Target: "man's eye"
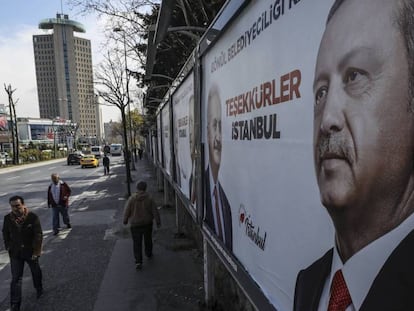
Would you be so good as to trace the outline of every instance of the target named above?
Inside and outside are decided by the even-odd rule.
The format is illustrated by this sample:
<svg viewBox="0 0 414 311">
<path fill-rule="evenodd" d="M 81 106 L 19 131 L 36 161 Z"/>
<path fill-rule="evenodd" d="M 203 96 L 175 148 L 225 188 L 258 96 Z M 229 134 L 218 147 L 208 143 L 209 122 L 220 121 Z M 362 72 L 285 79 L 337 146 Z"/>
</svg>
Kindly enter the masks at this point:
<svg viewBox="0 0 414 311">
<path fill-rule="evenodd" d="M 315 95 L 315 105 L 319 105 L 320 104 L 324 101 L 326 97 L 328 92 L 326 87 L 320 87 L 322 88 L 318 89 Z"/>
<path fill-rule="evenodd" d="M 346 83 L 358 81 L 360 79 L 364 76 L 365 76 L 365 73 L 361 71 L 353 69 L 351 69 L 346 73 L 345 80 Z"/>
</svg>

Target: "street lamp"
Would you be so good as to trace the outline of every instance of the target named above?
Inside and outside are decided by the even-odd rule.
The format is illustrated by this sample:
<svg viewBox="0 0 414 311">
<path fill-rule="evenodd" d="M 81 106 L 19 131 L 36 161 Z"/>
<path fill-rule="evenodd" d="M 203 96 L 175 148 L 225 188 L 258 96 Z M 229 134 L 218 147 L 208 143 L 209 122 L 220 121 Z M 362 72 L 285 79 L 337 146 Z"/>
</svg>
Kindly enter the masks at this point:
<svg viewBox="0 0 414 311">
<path fill-rule="evenodd" d="M 125 31 L 120 27 L 116 27 L 112 30 L 115 32 L 122 32 L 124 49 L 124 61 L 125 65 L 126 85 L 126 89 L 127 103 L 129 118 L 129 125 L 130 131 L 129 129 L 130 139 L 130 148 L 133 149 L 134 147 L 132 135 L 132 122 L 130 105 L 131 99 L 130 101 L 129 86 L 129 79 L 127 63 L 127 55 L 126 40 Z M 136 170 L 132 154 L 132 150 L 127 150 L 127 161 L 131 161 L 132 166 L 131 168 L 132 170 Z"/>
<path fill-rule="evenodd" d="M 57 121 L 58 117 L 56 119 L 52 119 L 52 123 L 53 135 L 53 139 L 54 155 L 55 160 L 56 158 L 56 137 L 57 131 L 55 125 Z"/>
</svg>

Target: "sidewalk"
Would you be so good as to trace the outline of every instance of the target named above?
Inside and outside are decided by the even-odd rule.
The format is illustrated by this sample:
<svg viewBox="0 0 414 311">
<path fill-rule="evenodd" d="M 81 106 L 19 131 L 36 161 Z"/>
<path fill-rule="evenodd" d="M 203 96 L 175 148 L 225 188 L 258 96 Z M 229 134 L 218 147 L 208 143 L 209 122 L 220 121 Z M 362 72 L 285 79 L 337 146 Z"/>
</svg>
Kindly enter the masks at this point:
<svg viewBox="0 0 414 311">
<path fill-rule="evenodd" d="M 161 217 L 162 228 L 156 230 L 153 236 L 154 241 L 153 258 L 149 260 L 144 256 L 143 268 L 139 271 L 135 270 L 131 239 L 128 228 L 122 225 L 122 212 L 118 213 L 116 221 L 108 238 L 116 238 L 116 243 L 99 290 L 93 311 L 128 311 L 132 310 L 153 311 L 173 311 L 202 310 L 204 292 L 203 285 L 203 258 L 191 240 L 183 238 L 175 238 L 176 229 L 175 220 L 175 208 L 162 206 L 163 193 L 159 193 L 156 189 L 156 180 L 153 167 L 144 159 L 136 162 L 136 170 L 132 172 L 131 192 L 135 192 L 135 185 L 138 180 L 145 180 L 148 184 L 148 190 L 153 196 L 159 208 Z M 120 201 L 120 212 L 126 201 Z"/>
</svg>

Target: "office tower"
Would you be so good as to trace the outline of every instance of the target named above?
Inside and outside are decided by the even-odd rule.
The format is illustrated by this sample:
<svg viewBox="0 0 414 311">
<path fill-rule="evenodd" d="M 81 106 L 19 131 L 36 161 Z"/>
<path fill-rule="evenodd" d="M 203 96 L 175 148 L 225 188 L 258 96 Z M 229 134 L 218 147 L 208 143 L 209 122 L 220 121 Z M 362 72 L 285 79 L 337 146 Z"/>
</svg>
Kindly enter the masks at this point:
<svg viewBox="0 0 414 311">
<path fill-rule="evenodd" d="M 55 18 L 43 19 L 39 24 L 39 29 L 47 30 L 46 34 L 33 35 L 33 39 L 40 117 L 53 119 L 58 118 L 68 120 L 78 124 L 79 128 L 76 137 L 92 137 L 101 138 L 101 115 L 97 99 L 94 93 L 91 46 L 90 40 L 74 36 L 74 32 L 85 33 L 83 25 L 75 21 L 70 20 L 67 14 L 57 14 Z"/>
</svg>

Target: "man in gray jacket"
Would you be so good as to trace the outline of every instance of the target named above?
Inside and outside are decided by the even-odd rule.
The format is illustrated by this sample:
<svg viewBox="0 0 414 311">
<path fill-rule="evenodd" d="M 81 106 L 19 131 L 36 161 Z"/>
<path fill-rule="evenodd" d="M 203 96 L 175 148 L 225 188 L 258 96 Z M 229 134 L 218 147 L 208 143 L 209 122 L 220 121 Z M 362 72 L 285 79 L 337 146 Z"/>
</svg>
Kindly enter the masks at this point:
<svg viewBox="0 0 414 311">
<path fill-rule="evenodd" d="M 144 236 L 145 249 L 145 253 L 148 258 L 152 258 L 152 236 L 153 220 L 155 218 L 158 229 L 161 225 L 160 216 L 155 203 L 151 196 L 146 192 L 147 186 L 146 182 L 142 181 L 137 183 L 137 192 L 131 195 L 126 204 L 123 221 L 124 225 L 130 224 L 131 233 L 133 240 L 133 248 L 136 266 L 137 271 L 142 268 L 142 239 Z"/>
</svg>

